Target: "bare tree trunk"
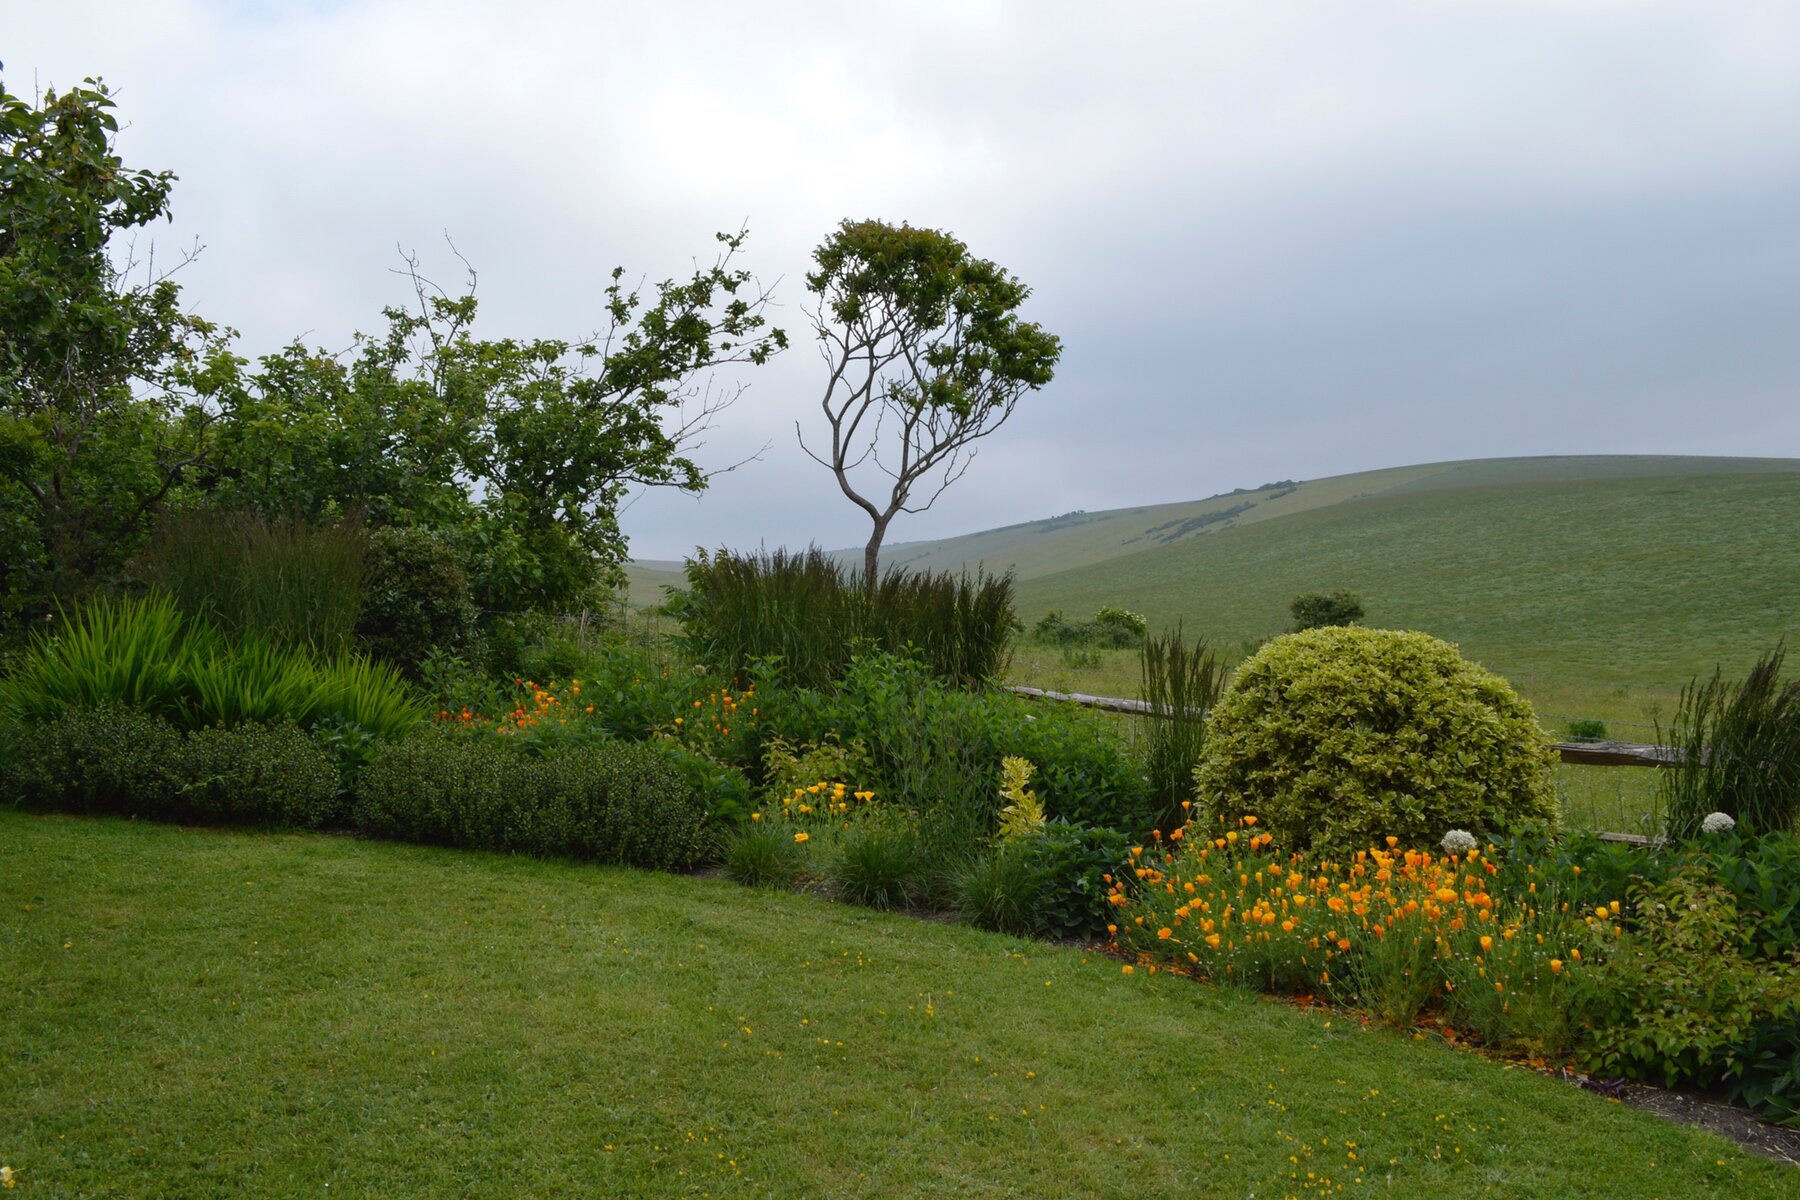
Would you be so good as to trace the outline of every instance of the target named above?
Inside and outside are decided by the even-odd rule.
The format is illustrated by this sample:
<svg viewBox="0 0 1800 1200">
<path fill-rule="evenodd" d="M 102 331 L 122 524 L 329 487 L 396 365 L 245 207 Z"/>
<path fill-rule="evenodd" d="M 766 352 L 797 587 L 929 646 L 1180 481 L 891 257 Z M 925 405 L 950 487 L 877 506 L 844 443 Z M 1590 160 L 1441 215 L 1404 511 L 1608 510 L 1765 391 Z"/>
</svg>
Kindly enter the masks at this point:
<svg viewBox="0 0 1800 1200">
<path fill-rule="evenodd" d="M 875 591 L 877 585 L 879 572 L 879 552 L 891 514 L 887 516 L 875 518 L 872 535 L 865 548 L 864 570 L 866 591 L 872 595 Z"/>
</svg>

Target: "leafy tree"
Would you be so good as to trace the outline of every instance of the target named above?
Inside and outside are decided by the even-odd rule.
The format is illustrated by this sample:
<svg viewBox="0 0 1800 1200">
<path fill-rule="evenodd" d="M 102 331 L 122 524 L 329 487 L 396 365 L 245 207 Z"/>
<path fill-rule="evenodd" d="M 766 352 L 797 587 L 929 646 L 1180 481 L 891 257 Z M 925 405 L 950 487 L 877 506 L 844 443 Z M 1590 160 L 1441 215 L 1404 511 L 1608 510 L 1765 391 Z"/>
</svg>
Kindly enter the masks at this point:
<svg viewBox="0 0 1800 1200">
<path fill-rule="evenodd" d="M 923 512 L 966 470 L 975 452 L 974 442 L 996 430 L 1012 413 L 1020 397 L 1049 383 L 1061 350 L 1059 339 L 1016 315 L 1030 291 L 1018 279 L 990 261 L 974 258 L 965 244 L 947 233 L 872 220 L 846 221 L 814 253 L 817 269 L 806 278 L 817 305 L 811 315 L 829 373 L 822 406 L 831 437 L 828 458 L 812 452 L 797 425 L 803 450 L 833 472 L 843 493 L 870 516 L 873 526 L 864 559 L 865 585 L 873 591 L 877 580 L 879 550 L 891 520 L 900 512 Z M 852 471 L 869 460 L 887 479 L 868 494 L 852 481 Z M 885 423 L 887 457 L 880 452 Z"/>
<path fill-rule="evenodd" d="M 1324 627 L 1353 625 L 1362 620 L 1365 614 L 1359 596 L 1353 592 L 1341 589 L 1328 593 L 1308 593 L 1295 596 L 1290 606 L 1295 632 Z"/>
<path fill-rule="evenodd" d="M 114 237 L 167 216 L 172 174 L 126 168 L 113 146 L 118 126 L 106 86 L 92 79 L 65 93 L 46 91 L 40 104 L 13 95 L 0 83 L 0 529 L 7 537 L 0 558 L 0 595 L 12 609 L 71 595 L 118 566 L 158 506 L 203 454 L 208 411 L 199 397 L 236 368 L 227 331 L 181 310 L 178 286 L 167 276 L 139 270 L 128 249 L 115 248 Z"/>
<path fill-rule="evenodd" d="M 626 285 L 620 268 L 605 291 L 606 329 L 586 340 L 477 338 L 473 272 L 463 295 L 450 295 L 426 281 L 409 259 L 417 305 L 384 309 L 388 330 L 337 356 L 296 344 L 268 357 L 224 407 L 218 468 L 208 487 L 217 500 L 311 516 L 360 511 L 373 523 L 435 529 L 465 555 L 478 605 L 509 611 L 570 603 L 588 586 L 613 578 L 627 551 L 616 509 L 633 486 L 670 486 L 698 493 L 710 477 L 690 456 L 695 439 L 742 390 L 715 392 L 701 382 L 717 367 L 763 363 L 787 344 L 783 331 L 765 325 L 767 294 L 755 291 L 748 272 L 732 265 L 745 234 L 721 235 L 722 255 L 686 281 L 662 281 L 648 297 Z"/>
</svg>

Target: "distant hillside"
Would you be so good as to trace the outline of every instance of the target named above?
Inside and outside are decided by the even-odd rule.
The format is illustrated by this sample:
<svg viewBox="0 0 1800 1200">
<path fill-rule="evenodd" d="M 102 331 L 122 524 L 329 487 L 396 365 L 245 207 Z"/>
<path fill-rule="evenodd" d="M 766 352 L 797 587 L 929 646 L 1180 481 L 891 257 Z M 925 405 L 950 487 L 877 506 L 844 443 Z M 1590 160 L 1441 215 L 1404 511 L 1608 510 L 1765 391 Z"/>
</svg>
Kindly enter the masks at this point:
<svg viewBox="0 0 1800 1200">
<path fill-rule="evenodd" d="M 1475 460 L 1399 467 L 1294 483 L 1287 480 L 1186 502 L 1075 513 L 940 540 L 897 543 L 883 549 L 883 564 L 938 570 L 983 566 L 992 572 L 1012 568 L 1021 581 L 1163 547 L 1190 542 L 1268 521 L 1356 500 L 1410 492 L 1456 490 L 1491 485 L 1590 482 L 1683 476 L 1800 473 L 1800 460 L 1661 456 L 1562 456 Z M 858 564 L 861 549 L 839 552 Z"/>
<path fill-rule="evenodd" d="M 1501 462 L 1464 464 L 1363 497 L 1026 580 L 1020 587 L 1020 614 L 1029 623 L 1053 607 L 1080 615 L 1112 602 L 1145 612 L 1156 625 L 1184 619 L 1189 629 L 1229 643 L 1279 632 L 1288 624 L 1288 601 L 1298 592 L 1347 588 L 1361 593 L 1371 625 L 1422 629 L 1459 643 L 1466 653 L 1523 682 L 1533 677 L 1670 687 L 1721 662 L 1738 671 L 1783 636 L 1800 650 L 1800 462 L 1764 462 L 1760 471 L 1743 469 L 1744 460 L 1684 460 L 1706 472 L 1685 474 L 1630 468 L 1633 461 L 1585 460 L 1625 469 L 1580 476 L 1567 460 L 1546 460 L 1534 479 Z"/>
</svg>

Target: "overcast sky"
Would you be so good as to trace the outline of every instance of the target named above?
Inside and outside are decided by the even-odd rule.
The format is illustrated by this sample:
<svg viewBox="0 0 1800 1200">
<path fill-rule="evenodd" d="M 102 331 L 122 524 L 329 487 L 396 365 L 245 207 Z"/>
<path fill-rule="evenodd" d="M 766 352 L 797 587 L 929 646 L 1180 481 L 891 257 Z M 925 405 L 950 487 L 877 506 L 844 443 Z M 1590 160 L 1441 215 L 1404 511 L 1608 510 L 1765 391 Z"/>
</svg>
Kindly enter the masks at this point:
<svg viewBox="0 0 1800 1200">
<path fill-rule="evenodd" d="M 118 94 L 127 164 L 175 170 L 174 218 L 158 245 L 206 244 L 181 279 L 194 309 L 239 328 L 251 357 L 296 337 L 336 349 L 403 298 L 395 246 L 418 250 L 429 273 L 455 280 L 444 232 L 476 266 L 487 335 L 581 336 L 599 326 L 600 290 L 612 265 L 661 279 L 712 257 L 712 232 L 749 225 L 745 261 L 775 292 L 796 348 L 761 371 L 701 454 L 712 466 L 773 446 L 699 499 L 653 493 L 625 516 L 636 556 L 677 558 L 697 545 L 861 545 L 868 522 L 794 446 L 794 421 L 816 430 L 824 372 L 805 331 L 803 278 L 811 249 L 845 216 L 947 228 L 1034 289 L 1025 314 L 1064 338 L 1064 362 L 929 513 L 896 521 L 889 542 L 942 536 L 1069 511 L 1188 499 L 1241 486 L 1418 462 L 1503 455 L 1606 452 L 1800 456 L 1800 3 L 1562 0 L 819 3 L 277 2 L 0 0 L 0 58 L 13 93 L 101 74 Z"/>
</svg>

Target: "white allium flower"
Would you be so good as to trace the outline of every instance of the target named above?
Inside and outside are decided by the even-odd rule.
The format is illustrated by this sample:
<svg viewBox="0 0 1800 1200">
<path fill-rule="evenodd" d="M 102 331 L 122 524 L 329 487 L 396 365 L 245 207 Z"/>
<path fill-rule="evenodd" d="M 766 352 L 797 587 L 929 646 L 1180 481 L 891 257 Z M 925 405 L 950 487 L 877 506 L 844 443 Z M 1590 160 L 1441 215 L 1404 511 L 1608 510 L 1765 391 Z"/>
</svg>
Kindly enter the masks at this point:
<svg viewBox="0 0 1800 1200">
<path fill-rule="evenodd" d="M 1727 832 L 1733 829 L 1736 823 L 1733 817 L 1723 812 L 1712 812 L 1703 819 L 1701 828 L 1703 832 L 1710 835 Z"/>
<path fill-rule="evenodd" d="M 1460 829 L 1450 829 L 1444 836 L 1441 844 L 1446 853 L 1459 856 L 1467 853 L 1477 848 L 1477 840 L 1471 833 Z"/>
</svg>

